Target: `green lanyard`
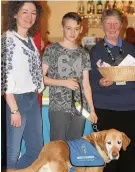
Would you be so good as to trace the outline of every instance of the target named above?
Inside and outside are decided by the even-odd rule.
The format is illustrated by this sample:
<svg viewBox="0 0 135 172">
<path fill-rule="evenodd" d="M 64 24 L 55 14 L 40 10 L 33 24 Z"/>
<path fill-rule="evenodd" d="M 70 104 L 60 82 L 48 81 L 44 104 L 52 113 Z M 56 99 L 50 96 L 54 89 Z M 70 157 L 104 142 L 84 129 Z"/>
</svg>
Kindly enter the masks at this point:
<svg viewBox="0 0 135 172">
<path fill-rule="evenodd" d="M 112 53 L 104 39 L 103 40 L 105 49 L 106 49 L 113 62 L 115 62 L 115 59 L 113 55 L 112 54 Z M 123 52 L 122 47 L 122 45 L 119 50 L 119 55 L 117 56 L 121 56 Z"/>
</svg>

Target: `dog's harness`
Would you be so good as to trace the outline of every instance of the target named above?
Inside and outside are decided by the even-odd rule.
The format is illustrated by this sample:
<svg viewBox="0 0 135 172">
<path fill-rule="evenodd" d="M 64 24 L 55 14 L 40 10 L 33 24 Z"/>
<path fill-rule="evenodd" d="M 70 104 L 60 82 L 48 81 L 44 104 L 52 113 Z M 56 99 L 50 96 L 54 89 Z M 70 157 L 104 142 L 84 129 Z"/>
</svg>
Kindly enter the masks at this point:
<svg viewBox="0 0 135 172">
<path fill-rule="evenodd" d="M 69 145 L 70 153 L 70 162 L 73 167 L 71 168 L 70 172 L 73 172 L 75 167 L 77 166 L 84 167 L 104 166 L 104 164 L 105 164 L 103 159 L 99 153 L 98 152 L 96 148 L 88 141 L 83 138 L 79 139 L 78 139 L 71 141 L 67 141 L 68 147 Z"/>
</svg>

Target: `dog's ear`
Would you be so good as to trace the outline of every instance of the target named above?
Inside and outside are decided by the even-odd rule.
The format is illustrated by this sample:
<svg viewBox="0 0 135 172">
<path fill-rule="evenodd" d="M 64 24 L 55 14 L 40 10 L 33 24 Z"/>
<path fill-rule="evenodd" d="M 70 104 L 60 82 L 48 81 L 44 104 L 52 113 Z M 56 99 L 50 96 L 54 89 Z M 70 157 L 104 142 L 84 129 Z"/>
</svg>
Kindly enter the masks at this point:
<svg viewBox="0 0 135 172">
<path fill-rule="evenodd" d="M 122 131 L 122 147 L 125 152 L 126 150 L 126 149 L 130 142 L 131 141 L 129 137 L 128 139 L 128 136 L 124 133 Z"/>
<path fill-rule="evenodd" d="M 100 150 L 106 151 L 106 148 L 105 144 L 106 146 L 105 141 L 107 130 L 102 130 L 104 131 L 96 132 L 96 141 L 97 145 L 102 149 Z"/>
</svg>

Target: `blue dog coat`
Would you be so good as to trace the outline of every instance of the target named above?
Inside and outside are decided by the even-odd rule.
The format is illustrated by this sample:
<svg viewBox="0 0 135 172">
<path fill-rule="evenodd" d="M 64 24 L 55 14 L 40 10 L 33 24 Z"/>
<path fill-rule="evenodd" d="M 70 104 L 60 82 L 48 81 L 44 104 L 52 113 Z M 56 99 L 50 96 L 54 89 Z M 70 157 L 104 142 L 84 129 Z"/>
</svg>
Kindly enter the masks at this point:
<svg viewBox="0 0 135 172">
<path fill-rule="evenodd" d="M 68 147 L 69 145 L 70 153 L 70 161 L 73 166 L 78 166 L 82 167 L 87 166 L 85 167 L 90 166 L 92 167 L 97 166 L 95 167 L 99 166 L 103 166 L 104 165 L 104 161 L 102 157 L 100 155 L 97 150 L 91 143 L 86 140 L 82 138 L 81 139 L 77 139 L 72 141 L 67 141 Z M 73 171 L 73 167 L 71 170 Z"/>
</svg>

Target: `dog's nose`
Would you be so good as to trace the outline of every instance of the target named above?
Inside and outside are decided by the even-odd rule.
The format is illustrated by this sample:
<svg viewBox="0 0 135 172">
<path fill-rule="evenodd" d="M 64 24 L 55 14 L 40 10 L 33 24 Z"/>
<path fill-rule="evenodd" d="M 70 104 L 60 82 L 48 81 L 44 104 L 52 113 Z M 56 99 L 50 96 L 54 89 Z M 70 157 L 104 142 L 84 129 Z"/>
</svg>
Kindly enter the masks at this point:
<svg viewBox="0 0 135 172">
<path fill-rule="evenodd" d="M 119 155 L 118 154 L 117 152 L 113 152 L 112 155 L 113 159 L 117 159 Z"/>
</svg>

